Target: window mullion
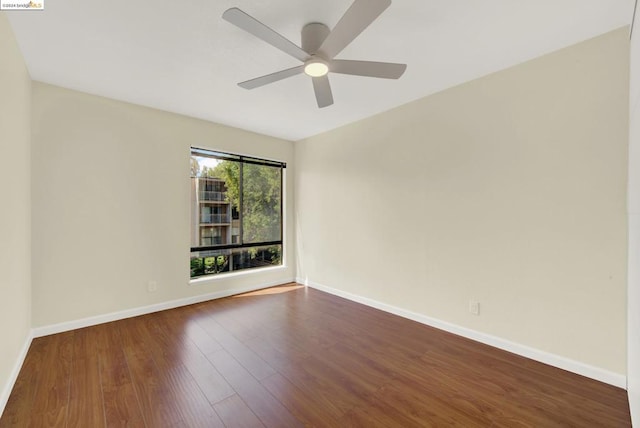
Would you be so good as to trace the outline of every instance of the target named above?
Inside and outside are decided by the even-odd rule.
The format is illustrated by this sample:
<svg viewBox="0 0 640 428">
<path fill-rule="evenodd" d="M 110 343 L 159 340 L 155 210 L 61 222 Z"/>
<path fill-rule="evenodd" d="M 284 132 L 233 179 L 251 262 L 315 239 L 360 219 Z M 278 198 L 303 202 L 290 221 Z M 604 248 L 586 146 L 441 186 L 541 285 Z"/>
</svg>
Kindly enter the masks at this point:
<svg viewBox="0 0 640 428">
<path fill-rule="evenodd" d="M 239 167 L 239 187 L 238 185 L 239 191 L 239 209 L 238 207 L 239 213 L 238 215 L 239 219 L 239 242 L 241 245 L 244 244 L 243 227 L 244 218 L 243 211 L 243 193 L 244 195 L 243 186 L 243 164 L 244 163 L 240 162 Z"/>
</svg>

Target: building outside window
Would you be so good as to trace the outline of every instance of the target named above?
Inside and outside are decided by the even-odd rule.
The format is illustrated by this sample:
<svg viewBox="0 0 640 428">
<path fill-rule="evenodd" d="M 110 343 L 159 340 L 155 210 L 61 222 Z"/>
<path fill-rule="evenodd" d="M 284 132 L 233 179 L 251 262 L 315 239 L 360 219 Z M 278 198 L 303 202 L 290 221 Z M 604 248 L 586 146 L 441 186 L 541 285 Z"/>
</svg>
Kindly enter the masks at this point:
<svg viewBox="0 0 640 428">
<path fill-rule="evenodd" d="M 195 277 L 282 264 L 283 245 L 282 241 L 283 207 L 282 191 L 284 163 L 196 148 L 191 148 L 191 250 L 190 277 Z"/>
</svg>

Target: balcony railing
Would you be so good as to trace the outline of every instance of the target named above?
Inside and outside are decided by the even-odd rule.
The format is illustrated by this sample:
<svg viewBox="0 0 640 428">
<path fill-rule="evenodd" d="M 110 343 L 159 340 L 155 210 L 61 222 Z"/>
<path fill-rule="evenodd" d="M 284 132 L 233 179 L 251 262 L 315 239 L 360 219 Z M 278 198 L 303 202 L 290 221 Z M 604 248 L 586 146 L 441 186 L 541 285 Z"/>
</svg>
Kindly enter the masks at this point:
<svg viewBox="0 0 640 428">
<path fill-rule="evenodd" d="M 230 223 L 230 215 L 228 214 L 202 214 L 201 217 L 201 223 L 212 224 L 218 224 L 222 223 L 223 224 Z"/>
<path fill-rule="evenodd" d="M 210 191 L 206 191 L 200 190 L 199 195 L 200 200 L 211 201 L 225 201 L 226 199 L 226 192 Z"/>
<path fill-rule="evenodd" d="M 209 237 L 205 236 L 201 238 L 201 245 L 219 245 L 223 244 L 222 238 L 223 237 L 219 236 Z"/>
</svg>

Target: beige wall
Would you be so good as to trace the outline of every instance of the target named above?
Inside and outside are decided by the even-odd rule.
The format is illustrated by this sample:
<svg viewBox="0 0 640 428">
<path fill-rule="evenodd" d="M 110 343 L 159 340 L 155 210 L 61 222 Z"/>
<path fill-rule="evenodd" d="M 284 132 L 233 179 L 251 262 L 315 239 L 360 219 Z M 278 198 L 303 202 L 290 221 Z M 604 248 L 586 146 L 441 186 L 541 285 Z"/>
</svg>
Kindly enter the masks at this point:
<svg viewBox="0 0 640 428">
<path fill-rule="evenodd" d="M 626 374 L 626 204 L 628 104 L 628 30 L 622 29 L 296 144 L 296 221 L 299 258 L 299 278 L 495 336 L 622 375 Z M 470 298 L 480 301 L 480 316 L 471 315 L 467 309 Z"/>
<path fill-rule="evenodd" d="M 198 295 L 268 283 L 285 282 L 295 277 L 295 258 L 292 222 L 288 221 L 286 255 L 288 267 L 261 273 L 255 272 L 189 285 L 190 205 L 189 151 L 190 145 L 292 162 L 293 143 L 181 116 L 89 95 L 34 82 L 33 91 L 33 287 L 33 324 L 37 327 Z M 293 170 L 289 168 L 286 182 L 287 204 L 286 221 L 292 218 Z M 158 291 L 150 294 L 146 287 L 150 279 L 158 281 Z"/>
<path fill-rule="evenodd" d="M 30 131 L 31 81 L 7 19 L 4 13 L 0 13 L 0 196 L 2 200 L 0 207 L 0 414 L 2 411 L 14 369 L 19 359 L 20 353 L 29 335 L 31 326 L 30 231 Z"/>
<path fill-rule="evenodd" d="M 640 12 L 636 10 L 635 28 L 631 38 L 630 125 L 628 206 L 629 220 L 628 297 L 628 394 L 633 421 L 640 426 L 640 31 Z"/>
</svg>

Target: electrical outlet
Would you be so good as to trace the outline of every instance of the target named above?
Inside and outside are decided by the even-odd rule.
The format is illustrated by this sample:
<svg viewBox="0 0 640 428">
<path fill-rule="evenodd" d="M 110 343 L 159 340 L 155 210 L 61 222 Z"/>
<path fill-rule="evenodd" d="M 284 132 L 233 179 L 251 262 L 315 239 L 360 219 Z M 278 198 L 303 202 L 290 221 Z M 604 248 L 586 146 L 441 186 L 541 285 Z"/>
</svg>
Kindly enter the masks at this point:
<svg viewBox="0 0 640 428">
<path fill-rule="evenodd" d="M 480 304 L 478 301 L 474 300 L 470 300 L 469 303 L 469 312 L 474 315 L 479 315 L 479 308 Z"/>
<path fill-rule="evenodd" d="M 157 281 L 153 280 L 150 280 L 147 286 L 148 292 L 156 292 L 157 290 Z"/>
</svg>

